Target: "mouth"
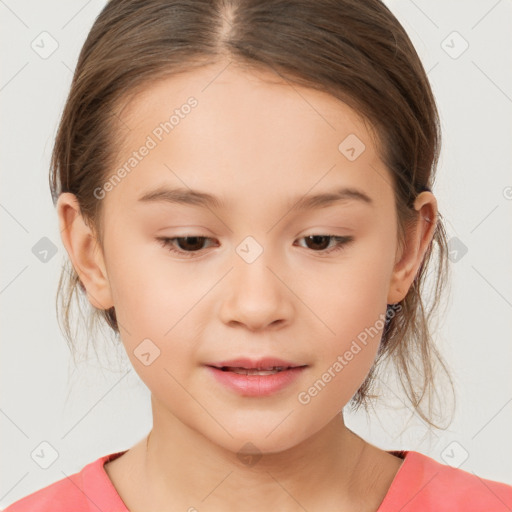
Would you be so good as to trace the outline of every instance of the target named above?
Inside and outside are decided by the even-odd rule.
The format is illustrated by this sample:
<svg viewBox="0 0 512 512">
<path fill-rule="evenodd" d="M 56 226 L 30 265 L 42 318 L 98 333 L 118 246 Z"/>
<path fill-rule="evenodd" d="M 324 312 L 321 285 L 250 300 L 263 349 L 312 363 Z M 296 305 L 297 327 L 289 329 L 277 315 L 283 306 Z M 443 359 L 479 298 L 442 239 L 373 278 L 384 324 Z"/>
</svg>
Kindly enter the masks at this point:
<svg viewBox="0 0 512 512">
<path fill-rule="evenodd" d="M 243 375 L 270 375 L 282 372 L 288 370 L 292 368 L 297 368 L 302 367 L 307 365 L 300 366 L 278 366 L 266 368 L 247 368 L 243 367 L 223 366 L 221 367 L 211 366 L 225 372 L 231 372 Z"/>
<path fill-rule="evenodd" d="M 267 357 L 256 361 L 245 358 L 209 363 L 205 365 L 210 371 L 213 378 L 225 388 L 242 396 L 249 397 L 266 397 L 281 391 L 283 392 L 298 379 L 309 365 L 295 363 L 272 357 Z"/>
<path fill-rule="evenodd" d="M 276 357 L 269 356 L 263 357 L 257 360 L 245 357 L 222 361 L 208 363 L 205 365 L 224 372 L 230 372 L 242 375 L 271 375 L 292 369 L 305 367 L 306 365 L 284 360 Z"/>
</svg>

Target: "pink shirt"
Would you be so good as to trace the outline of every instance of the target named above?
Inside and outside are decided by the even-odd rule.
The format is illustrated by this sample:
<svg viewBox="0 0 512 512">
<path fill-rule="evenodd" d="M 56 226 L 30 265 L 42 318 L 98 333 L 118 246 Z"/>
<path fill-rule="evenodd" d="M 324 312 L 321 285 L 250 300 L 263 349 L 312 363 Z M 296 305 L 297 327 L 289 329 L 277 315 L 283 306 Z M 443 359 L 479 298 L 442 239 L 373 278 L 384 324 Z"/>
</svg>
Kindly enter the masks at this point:
<svg viewBox="0 0 512 512">
<path fill-rule="evenodd" d="M 462 511 L 466 512 L 481 511 L 503 512 L 512 510 L 512 486 L 494 481 L 481 478 L 469 472 L 442 464 L 431 458 L 415 451 L 389 451 L 404 460 L 377 512 Z M 122 451 L 106 455 L 86 465 L 82 470 L 32 493 L 7 507 L 4 512 L 129 512 L 103 467 L 106 462 L 112 460 L 126 452 Z"/>
</svg>

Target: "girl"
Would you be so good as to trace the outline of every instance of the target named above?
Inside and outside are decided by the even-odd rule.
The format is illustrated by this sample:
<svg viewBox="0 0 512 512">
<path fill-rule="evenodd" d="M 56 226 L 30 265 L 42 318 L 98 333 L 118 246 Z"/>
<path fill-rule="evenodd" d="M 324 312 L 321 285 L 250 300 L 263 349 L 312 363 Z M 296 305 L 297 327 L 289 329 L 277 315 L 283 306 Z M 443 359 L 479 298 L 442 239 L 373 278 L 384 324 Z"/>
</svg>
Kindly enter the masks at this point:
<svg viewBox="0 0 512 512">
<path fill-rule="evenodd" d="M 409 400 L 419 415 L 434 426 L 422 402 L 432 396 L 434 361 L 441 361 L 430 337 L 421 293 L 435 244 L 438 254 L 435 304 L 440 294 L 446 271 L 446 235 L 432 188 L 439 151 L 439 122 L 434 98 L 422 65 L 404 29 L 380 0 L 295 1 L 111 0 L 99 15 L 82 49 L 57 136 L 52 161 L 51 187 L 59 218 L 62 239 L 73 265 L 65 302 L 66 314 L 74 291 L 85 294 L 99 316 L 117 333 L 135 370 L 150 390 L 154 426 L 145 438 L 128 450 L 107 454 L 75 473 L 12 504 L 6 511 L 271 511 L 509 510 L 512 505 L 512 487 L 440 463 L 416 451 L 382 451 L 346 427 L 342 408 L 369 405 L 382 361 L 395 362 Z"/>
</svg>

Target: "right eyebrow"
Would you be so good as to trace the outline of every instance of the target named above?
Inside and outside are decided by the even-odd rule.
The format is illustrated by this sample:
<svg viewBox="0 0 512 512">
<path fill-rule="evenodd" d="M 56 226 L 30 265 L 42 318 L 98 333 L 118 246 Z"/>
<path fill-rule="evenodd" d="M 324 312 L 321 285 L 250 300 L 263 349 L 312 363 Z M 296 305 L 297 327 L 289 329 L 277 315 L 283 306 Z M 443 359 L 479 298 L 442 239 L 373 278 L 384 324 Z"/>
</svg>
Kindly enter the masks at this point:
<svg viewBox="0 0 512 512">
<path fill-rule="evenodd" d="M 196 190 L 181 188 L 170 189 L 164 186 L 162 186 L 143 194 L 137 201 L 148 203 L 161 202 L 173 204 L 181 204 L 204 207 L 223 208 L 225 205 L 223 201 L 217 197 L 205 192 L 201 192 Z"/>
</svg>

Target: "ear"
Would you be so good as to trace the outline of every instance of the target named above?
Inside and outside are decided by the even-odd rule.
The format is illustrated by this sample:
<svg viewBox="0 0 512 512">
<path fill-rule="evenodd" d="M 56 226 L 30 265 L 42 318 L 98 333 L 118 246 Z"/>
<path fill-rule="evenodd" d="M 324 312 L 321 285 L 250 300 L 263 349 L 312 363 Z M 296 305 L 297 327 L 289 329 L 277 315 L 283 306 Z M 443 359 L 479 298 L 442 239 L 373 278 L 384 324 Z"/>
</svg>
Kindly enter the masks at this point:
<svg viewBox="0 0 512 512">
<path fill-rule="evenodd" d="M 435 197 L 430 191 L 424 191 L 417 196 L 414 205 L 415 210 L 418 212 L 416 223 L 410 227 L 405 237 L 404 247 L 399 250 L 391 278 L 387 301 L 388 304 L 393 304 L 399 302 L 405 298 L 415 278 L 420 267 L 427 249 L 434 235 L 437 219 L 437 202 Z"/>
<path fill-rule="evenodd" d="M 110 288 L 103 255 L 100 245 L 95 235 L 86 223 L 80 211 L 78 200 L 74 194 L 66 192 L 59 195 L 57 205 L 61 239 L 71 260 L 73 266 L 85 288 L 89 301 L 95 308 L 105 310 L 113 306 L 112 296 Z"/>
</svg>

